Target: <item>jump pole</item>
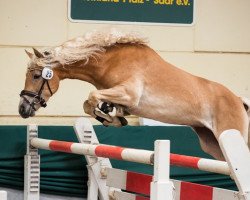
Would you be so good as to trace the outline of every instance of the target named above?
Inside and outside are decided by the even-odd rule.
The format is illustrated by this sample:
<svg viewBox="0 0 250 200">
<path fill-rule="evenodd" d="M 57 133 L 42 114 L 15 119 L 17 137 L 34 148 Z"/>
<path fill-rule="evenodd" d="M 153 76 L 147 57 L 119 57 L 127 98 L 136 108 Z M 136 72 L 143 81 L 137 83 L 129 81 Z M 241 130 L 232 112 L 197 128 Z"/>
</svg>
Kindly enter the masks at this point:
<svg viewBox="0 0 250 200">
<path fill-rule="evenodd" d="M 43 139 L 39 138 L 34 138 L 29 141 L 31 145 L 36 148 L 62 152 L 84 155 L 94 156 L 127 161 L 153 165 L 154 161 L 154 151 L 126 148 L 117 146 L 106 145 L 96 144 L 98 145 L 92 144 L 85 144 L 69 142 Z M 176 154 L 170 154 L 170 164 L 173 165 L 192 168 L 210 172 L 223 174 L 226 175 L 230 175 L 230 171 L 226 162 L 189 156 L 180 155 Z"/>
<path fill-rule="evenodd" d="M 123 170 L 112 168 L 107 169 L 107 185 L 111 187 L 118 188 L 122 189 L 122 191 L 111 191 L 113 196 L 115 200 L 150 200 L 149 195 L 150 197 L 150 185 L 152 181 L 153 177 L 147 174 L 143 174 L 135 172 Z M 238 192 L 204 185 L 182 181 L 175 180 L 171 180 L 173 183 L 175 188 L 174 193 L 175 200 L 235 200 L 240 200 L 240 196 L 239 196 Z M 140 198 L 141 196 L 145 196 L 145 198 Z"/>
</svg>

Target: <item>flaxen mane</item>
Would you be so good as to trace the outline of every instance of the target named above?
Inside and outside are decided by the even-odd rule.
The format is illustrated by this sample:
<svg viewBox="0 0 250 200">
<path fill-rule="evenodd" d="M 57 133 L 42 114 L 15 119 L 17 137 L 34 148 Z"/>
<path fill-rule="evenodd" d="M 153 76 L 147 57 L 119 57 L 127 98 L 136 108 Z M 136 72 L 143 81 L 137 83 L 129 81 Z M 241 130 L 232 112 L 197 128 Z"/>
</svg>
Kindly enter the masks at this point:
<svg viewBox="0 0 250 200">
<path fill-rule="evenodd" d="M 81 37 L 76 38 L 68 41 L 57 47 L 45 50 L 43 53 L 46 57 L 35 61 L 38 65 L 42 65 L 57 61 L 61 63 L 62 65 L 75 63 L 75 62 L 84 60 L 87 63 L 90 58 L 98 56 L 100 53 L 105 52 L 105 48 L 118 44 L 132 43 L 133 44 L 146 44 L 147 42 L 146 38 L 142 37 L 137 33 L 131 32 L 127 33 L 123 32 L 113 29 L 104 32 L 98 31 L 90 32 Z"/>
</svg>

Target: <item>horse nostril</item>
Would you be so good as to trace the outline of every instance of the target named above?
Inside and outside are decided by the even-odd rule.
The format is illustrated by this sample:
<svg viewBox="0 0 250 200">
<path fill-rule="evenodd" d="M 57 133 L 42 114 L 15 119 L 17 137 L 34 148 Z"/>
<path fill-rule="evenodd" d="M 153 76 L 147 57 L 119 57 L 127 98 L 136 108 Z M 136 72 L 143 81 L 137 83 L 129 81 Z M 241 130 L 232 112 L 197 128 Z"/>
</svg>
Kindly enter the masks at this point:
<svg viewBox="0 0 250 200">
<path fill-rule="evenodd" d="M 19 109 L 19 113 L 22 114 L 25 112 L 25 107 L 22 103 L 22 105 L 20 105 Z"/>
<path fill-rule="evenodd" d="M 29 116 L 30 115 L 26 112 L 26 108 L 25 105 L 20 105 L 19 109 L 19 113 L 22 118 L 28 118 Z"/>
</svg>

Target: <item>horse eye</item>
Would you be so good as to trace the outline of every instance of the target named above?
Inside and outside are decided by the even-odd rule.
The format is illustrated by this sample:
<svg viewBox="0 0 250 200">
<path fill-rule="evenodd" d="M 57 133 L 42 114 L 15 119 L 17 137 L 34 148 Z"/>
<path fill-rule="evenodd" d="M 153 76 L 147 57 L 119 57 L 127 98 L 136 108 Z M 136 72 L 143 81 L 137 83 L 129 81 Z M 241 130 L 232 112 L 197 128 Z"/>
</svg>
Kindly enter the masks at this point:
<svg viewBox="0 0 250 200">
<path fill-rule="evenodd" d="M 46 56 L 50 55 L 50 52 L 49 51 L 45 51 L 44 54 Z"/>
<path fill-rule="evenodd" d="M 39 79 L 41 76 L 42 75 L 36 74 L 32 77 L 35 79 Z"/>
</svg>

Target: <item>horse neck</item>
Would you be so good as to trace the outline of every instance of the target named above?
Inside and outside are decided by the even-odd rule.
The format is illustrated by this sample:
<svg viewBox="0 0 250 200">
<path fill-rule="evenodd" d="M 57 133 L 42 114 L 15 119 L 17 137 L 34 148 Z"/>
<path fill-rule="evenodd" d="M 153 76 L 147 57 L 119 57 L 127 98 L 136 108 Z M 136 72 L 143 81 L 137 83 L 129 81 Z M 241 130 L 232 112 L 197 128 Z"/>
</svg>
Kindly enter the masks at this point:
<svg viewBox="0 0 250 200">
<path fill-rule="evenodd" d="M 76 63 L 62 67 L 60 67 L 59 72 L 59 76 L 60 80 L 67 79 L 75 79 L 88 82 L 98 88 L 100 87 L 98 80 L 100 80 L 103 73 L 103 68 L 95 65 L 91 62 L 90 62 L 86 64 L 83 62 L 78 62 Z"/>
</svg>

